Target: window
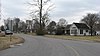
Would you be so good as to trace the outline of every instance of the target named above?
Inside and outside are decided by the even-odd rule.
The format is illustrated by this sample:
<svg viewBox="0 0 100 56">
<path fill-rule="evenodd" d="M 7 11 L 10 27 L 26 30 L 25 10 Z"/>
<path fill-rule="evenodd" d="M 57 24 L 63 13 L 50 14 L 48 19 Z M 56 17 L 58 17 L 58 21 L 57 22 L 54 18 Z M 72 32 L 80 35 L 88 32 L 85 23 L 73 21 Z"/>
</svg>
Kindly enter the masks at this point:
<svg viewBox="0 0 100 56">
<path fill-rule="evenodd" d="M 76 27 L 72 27 L 72 29 L 76 29 Z"/>
<path fill-rule="evenodd" d="M 88 32 L 88 30 L 85 31 Z"/>
<path fill-rule="evenodd" d="M 80 30 L 80 34 L 83 34 L 83 30 Z"/>
<path fill-rule="evenodd" d="M 77 30 L 71 30 L 71 34 L 77 34 Z"/>
</svg>

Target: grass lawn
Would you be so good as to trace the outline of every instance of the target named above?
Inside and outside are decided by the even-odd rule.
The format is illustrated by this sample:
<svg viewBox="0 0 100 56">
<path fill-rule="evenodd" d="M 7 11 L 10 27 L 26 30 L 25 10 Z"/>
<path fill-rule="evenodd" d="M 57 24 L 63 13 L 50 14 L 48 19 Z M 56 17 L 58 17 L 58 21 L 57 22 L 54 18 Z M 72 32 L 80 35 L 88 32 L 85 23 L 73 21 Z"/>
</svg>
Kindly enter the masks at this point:
<svg viewBox="0 0 100 56">
<path fill-rule="evenodd" d="M 28 33 L 26 34 L 33 35 L 34 35 L 35 37 L 36 33 Z"/>
<path fill-rule="evenodd" d="M 69 40 L 86 40 L 87 42 L 87 40 L 91 41 L 100 42 L 100 36 L 75 36 L 63 35 L 45 35 L 45 37 L 52 38 L 60 39 Z M 33 33 L 29 33 L 27 34 L 35 36 L 37 34 Z"/>
<path fill-rule="evenodd" d="M 7 49 L 5 48 L 10 48 L 10 45 L 21 43 L 25 42 L 23 41 L 25 40 L 21 38 L 16 36 L 6 36 L 4 37 L 0 37 L 0 50 Z"/>
<path fill-rule="evenodd" d="M 54 38 L 67 40 L 87 40 L 100 42 L 100 36 L 73 36 L 61 35 L 44 35 L 49 38 Z"/>
</svg>

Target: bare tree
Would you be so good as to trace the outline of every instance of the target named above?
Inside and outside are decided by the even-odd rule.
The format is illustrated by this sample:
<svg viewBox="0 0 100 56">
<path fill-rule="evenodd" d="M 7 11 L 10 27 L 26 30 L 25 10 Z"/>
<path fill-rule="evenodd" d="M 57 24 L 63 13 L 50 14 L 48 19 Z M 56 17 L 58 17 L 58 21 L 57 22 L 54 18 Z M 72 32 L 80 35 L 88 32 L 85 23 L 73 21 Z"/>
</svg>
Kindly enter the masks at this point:
<svg viewBox="0 0 100 56">
<path fill-rule="evenodd" d="M 20 19 L 18 18 L 16 18 L 14 19 L 15 23 L 15 29 L 17 33 L 18 31 L 18 26 L 19 28 L 18 24 L 20 21 Z"/>
<path fill-rule="evenodd" d="M 56 29 L 56 23 L 57 22 L 53 21 L 51 22 L 50 22 L 47 28 L 47 29 L 50 33 L 51 35 Z"/>
<path fill-rule="evenodd" d="M 36 20 L 37 18 L 40 26 L 39 29 L 43 30 L 45 26 L 46 22 L 48 22 L 49 16 L 49 10 L 50 12 L 53 8 L 53 4 L 50 3 L 50 0 L 33 0 L 33 2 L 31 3 L 27 3 L 30 5 L 34 8 L 36 9 L 32 9 L 30 15 L 31 13 L 32 17 L 34 16 Z"/>
<path fill-rule="evenodd" d="M 62 19 L 59 19 L 58 25 L 62 27 L 66 27 L 67 23 L 67 22 L 64 18 L 60 18 Z"/>
<path fill-rule="evenodd" d="M 3 31 L 5 31 L 3 24 L 1 27 L 0 25 L 0 30 Z"/>
<path fill-rule="evenodd" d="M 84 17 L 81 21 L 82 21 L 87 24 L 90 28 L 91 37 L 93 34 L 93 32 L 95 25 L 99 19 L 98 14 L 94 14 L 88 13 L 90 14 L 86 14 L 88 15 Z"/>
<path fill-rule="evenodd" d="M 60 18 L 62 19 L 59 19 L 59 21 L 57 25 L 57 29 L 56 34 L 66 34 L 66 30 L 67 22 L 64 18 Z"/>
</svg>

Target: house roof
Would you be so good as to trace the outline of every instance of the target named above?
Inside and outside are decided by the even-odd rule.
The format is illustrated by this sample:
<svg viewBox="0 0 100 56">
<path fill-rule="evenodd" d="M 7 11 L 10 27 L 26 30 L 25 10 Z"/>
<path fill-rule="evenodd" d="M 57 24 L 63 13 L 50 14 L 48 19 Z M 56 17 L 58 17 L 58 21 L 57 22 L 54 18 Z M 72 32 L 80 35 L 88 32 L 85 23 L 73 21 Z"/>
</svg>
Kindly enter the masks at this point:
<svg viewBox="0 0 100 56">
<path fill-rule="evenodd" d="M 75 24 L 78 29 L 89 29 L 89 27 L 84 23 L 72 23 Z"/>
<path fill-rule="evenodd" d="M 66 26 L 66 30 L 70 30 L 70 26 L 73 24 L 70 24 Z"/>
</svg>

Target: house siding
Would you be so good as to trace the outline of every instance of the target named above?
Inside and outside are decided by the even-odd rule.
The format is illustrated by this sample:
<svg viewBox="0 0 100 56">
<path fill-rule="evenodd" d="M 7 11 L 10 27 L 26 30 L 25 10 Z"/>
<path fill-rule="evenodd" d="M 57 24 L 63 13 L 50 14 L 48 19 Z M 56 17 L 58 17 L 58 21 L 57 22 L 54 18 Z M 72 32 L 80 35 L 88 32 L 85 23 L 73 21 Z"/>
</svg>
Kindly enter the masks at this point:
<svg viewBox="0 0 100 56">
<path fill-rule="evenodd" d="M 76 36 L 78 33 L 78 28 L 73 24 L 70 28 L 70 35 L 76 35 L 72 33 L 72 30 L 77 30 L 76 33 L 77 33 Z M 72 28 L 75 27 L 75 29 Z"/>
<path fill-rule="evenodd" d="M 84 31 L 82 28 L 83 31 L 83 34 L 80 34 L 80 31 L 81 29 L 78 29 L 78 35 L 91 35 L 89 33 L 89 29 L 87 33 L 85 29 Z"/>
</svg>

